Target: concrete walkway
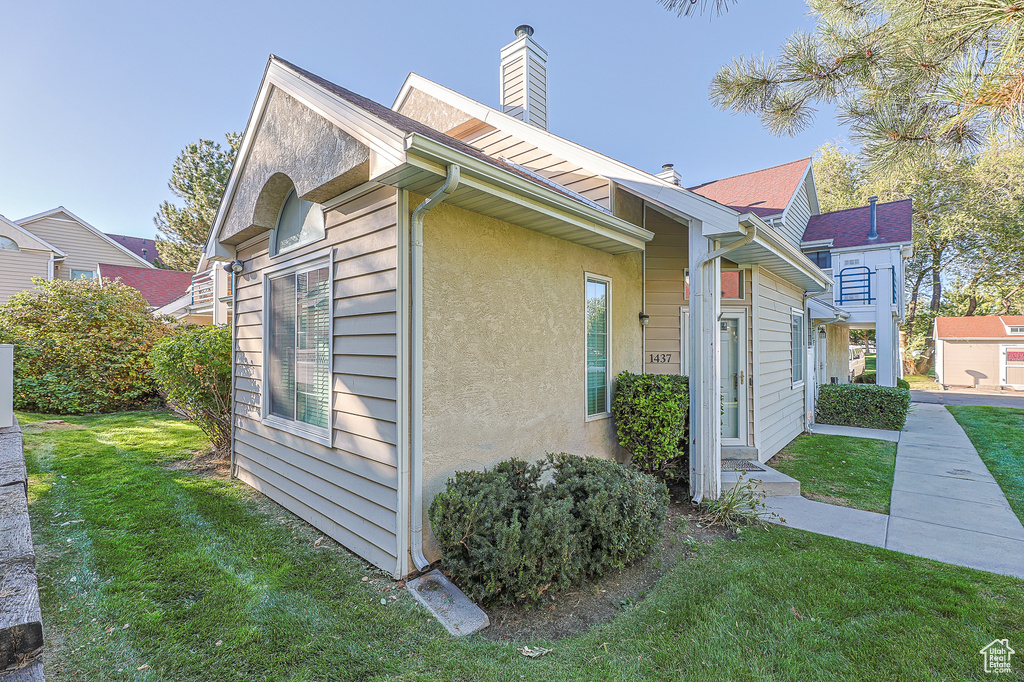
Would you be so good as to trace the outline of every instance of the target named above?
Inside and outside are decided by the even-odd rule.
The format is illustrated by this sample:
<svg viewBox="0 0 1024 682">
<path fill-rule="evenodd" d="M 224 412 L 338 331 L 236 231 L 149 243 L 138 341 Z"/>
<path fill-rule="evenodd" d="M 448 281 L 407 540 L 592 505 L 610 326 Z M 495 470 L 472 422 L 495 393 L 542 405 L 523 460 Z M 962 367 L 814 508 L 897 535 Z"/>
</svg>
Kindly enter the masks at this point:
<svg viewBox="0 0 1024 682">
<path fill-rule="evenodd" d="M 915 404 L 898 439 L 894 481 L 889 516 L 815 502 L 799 497 L 766 498 L 767 506 L 785 520 L 784 525 L 959 565 L 1024 578 L 1024 528 L 963 430 L 948 411 L 941 405 Z M 863 430 L 828 427 L 830 433 L 863 437 Z"/>
</svg>

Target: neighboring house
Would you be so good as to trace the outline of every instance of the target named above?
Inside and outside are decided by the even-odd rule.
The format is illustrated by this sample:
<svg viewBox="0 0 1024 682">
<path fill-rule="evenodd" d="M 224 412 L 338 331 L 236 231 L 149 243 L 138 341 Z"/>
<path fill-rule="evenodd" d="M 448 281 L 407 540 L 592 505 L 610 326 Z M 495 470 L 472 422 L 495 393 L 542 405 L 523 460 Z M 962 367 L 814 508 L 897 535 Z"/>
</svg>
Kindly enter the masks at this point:
<svg viewBox="0 0 1024 682">
<path fill-rule="evenodd" d="M 221 324 L 230 324 L 232 316 L 232 308 L 234 275 L 225 270 L 222 263 L 215 262 L 203 255 L 194 274 L 190 274 L 190 282 L 181 295 L 166 303 L 155 312 L 160 315 L 170 316 L 184 323 L 204 325 Z"/>
<path fill-rule="evenodd" d="M 1024 391 L 1024 316 L 1000 316 L 936 317 L 934 330 L 935 346 L 935 372 L 937 381 L 943 386 L 996 387 L 1009 387 Z"/>
<path fill-rule="evenodd" d="M 32 278 L 59 279 L 94 278 L 98 276 L 100 263 L 114 265 L 153 268 L 151 264 L 128 248 L 79 218 L 62 206 L 15 222 L 0 216 L 0 302 L 6 301 L 12 294 L 32 288 Z"/>
<path fill-rule="evenodd" d="M 805 429 L 813 401 L 814 365 L 807 360 L 813 337 L 805 300 L 828 291 L 833 281 L 800 250 L 808 219 L 817 210 L 808 162 L 785 172 L 790 201 L 771 206 L 723 203 L 679 186 L 674 168 L 647 173 L 547 132 L 545 52 L 532 40 L 530 27 L 519 27 L 516 40 L 501 51 L 501 109 L 491 108 L 413 73 L 390 109 L 274 57 L 269 62 L 206 249 L 210 261 L 233 265 L 235 370 L 232 472 L 371 562 L 401 577 L 439 556 L 425 516 L 431 500 L 457 470 L 488 467 L 508 457 L 534 458 L 560 451 L 623 460 L 611 416 L 612 379 L 621 371 L 685 373 L 691 376 L 691 493 L 695 499 L 720 495 L 722 454 L 740 448 L 764 462 Z"/>
<path fill-rule="evenodd" d="M 107 233 L 107 236 L 153 265 L 161 265 L 157 249 L 155 240 L 132 236 Z"/>
<path fill-rule="evenodd" d="M 802 241 L 802 248 L 823 271 L 831 275 L 835 283 L 830 291 L 811 300 L 810 309 L 814 324 L 818 326 L 817 346 L 819 359 L 827 357 L 817 369 L 823 383 L 846 383 L 849 372 L 848 362 L 839 360 L 839 350 L 849 348 L 850 329 L 875 331 L 876 361 L 876 383 L 892 387 L 904 371 L 899 331 L 906 313 L 905 263 L 913 255 L 912 200 L 907 200 L 878 204 L 876 197 L 870 197 L 869 206 L 810 216 Z"/>
<path fill-rule="evenodd" d="M 102 282 L 119 280 L 124 284 L 138 290 L 153 309 L 158 309 L 183 296 L 190 286 L 192 279 L 191 273 L 148 267 L 127 266 L 101 263 L 98 267 L 98 274 Z"/>
</svg>

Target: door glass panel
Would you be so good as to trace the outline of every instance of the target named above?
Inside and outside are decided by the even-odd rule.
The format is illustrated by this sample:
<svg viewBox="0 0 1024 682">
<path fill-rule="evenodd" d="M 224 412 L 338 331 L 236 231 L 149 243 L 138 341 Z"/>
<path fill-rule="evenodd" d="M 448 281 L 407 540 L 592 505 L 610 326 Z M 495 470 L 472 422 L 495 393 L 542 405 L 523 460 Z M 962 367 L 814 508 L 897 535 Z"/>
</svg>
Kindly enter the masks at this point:
<svg viewBox="0 0 1024 682">
<path fill-rule="evenodd" d="M 740 417 L 739 392 L 740 370 L 739 353 L 740 349 L 739 338 L 739 319 L 723 319 L 720 324 L 721 348 L 721 371 L 723 410 L 722 421 L 722 438 L 739 438 L 739 421 Z"/>
</svg>

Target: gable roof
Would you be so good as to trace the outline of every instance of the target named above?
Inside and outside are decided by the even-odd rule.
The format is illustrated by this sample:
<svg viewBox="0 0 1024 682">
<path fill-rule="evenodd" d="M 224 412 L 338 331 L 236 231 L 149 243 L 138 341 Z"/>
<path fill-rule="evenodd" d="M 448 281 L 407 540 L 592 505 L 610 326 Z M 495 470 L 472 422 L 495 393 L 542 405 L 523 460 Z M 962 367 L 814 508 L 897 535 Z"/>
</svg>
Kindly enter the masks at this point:
<svg viewBox="0 0 1024 682">
<path fill-rule="evenodd" d="M 908 244 L 913 242 L 913 222 L 912 199 L 876 204 L 878 238 L 873 240 L 868 238 L 870 227 L 870 206 L 865 206 L 812 216 L 803 236 L 803 242 L 831 240 L 834 249 L 883 244 Z"/>
<path fill-rule="evenodd" d="M 33 222 L 62 213 L 85 228 L 91 231 L 128 255 L 139 262 L 143 267 L 154 267 L 139 255 L 133 252 L 93 226 L 80 218 L 61 205 L 57 207 L 16 221 L 14 221 L 23 227 Z"/>
<path fill-rule="evenodd" d="M 159 258 L 155 240 L 127 235 L 122 235 L 110 233 L 106 233 L 106 236 L 118 243 L 145 260 L 152 264 Z"/>
<path fill-rule="evenodd" d="M 98 267 L 101 280 L 111 280 L 120 279 L 123 283 L 138 290 L 152 307 L 160 307 L 184 295 L 191 284 L 192 273 L 148 267 L 136 267 L 101 263 Z"/>
<path fill-rule="evenodd" d="M 20 248 L 26 248 L 25 243 L 29 244 L 28 248 L 35 248 L 39 250 L 47 250 L 56 255 L 58 260 L 65 258 L 66 254 L 61 250 L 2 215 L 0 215 L 0 224 L 25 237 L 26 242 L 19 242 L 15 239 Z"/>
<path fill-rule="evenodd" d="M 783 213 L 800 187 L 811 163 L 810 157 L 799 160 L 709 182 L 689 188 L 693 192 L 727 206 L 742 213 L 753 213 L 762 218 L 774 217 Z"/>
<path fill-rule="evenodd" d="M 941 317 L 937 317 L 935 321 L 936 338 L 943 339 L 993 339 L 1012 338 L 1017 339 L 1024 343 L 1024 335 L 1015 334 L 1011 335 L 1008 331 L 1008 326 L 1024 326 L 1024 315 L 1004 315 L 999 316 Z"/>
</svg>

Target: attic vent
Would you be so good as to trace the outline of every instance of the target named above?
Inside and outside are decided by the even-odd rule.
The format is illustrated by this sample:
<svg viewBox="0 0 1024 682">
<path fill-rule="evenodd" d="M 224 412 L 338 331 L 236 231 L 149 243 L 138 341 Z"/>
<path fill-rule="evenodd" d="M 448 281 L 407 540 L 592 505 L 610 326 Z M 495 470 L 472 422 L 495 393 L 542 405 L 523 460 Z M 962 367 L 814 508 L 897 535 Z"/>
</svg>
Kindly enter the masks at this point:
<svg viewBox="0 0 1024 682">
<path fill-rule="evenodd" d="M 500 99 L 502 111 L 517 118 L 545 130 L 548 126 L 547 103 L 547 83 L 546 68 L 547 52 L 532 39 L 534 29 L 526 24 L 515 29 L 516 39 L 501 50 L 500 83 L 501 88 Z"/>
<path fill-rule="evenodd" d="M 854 259 L 844 259 L 843 264 L 844 262 L 844 267 L 855 266 L 860 265 L 860 258 Z"/>
</svg>

